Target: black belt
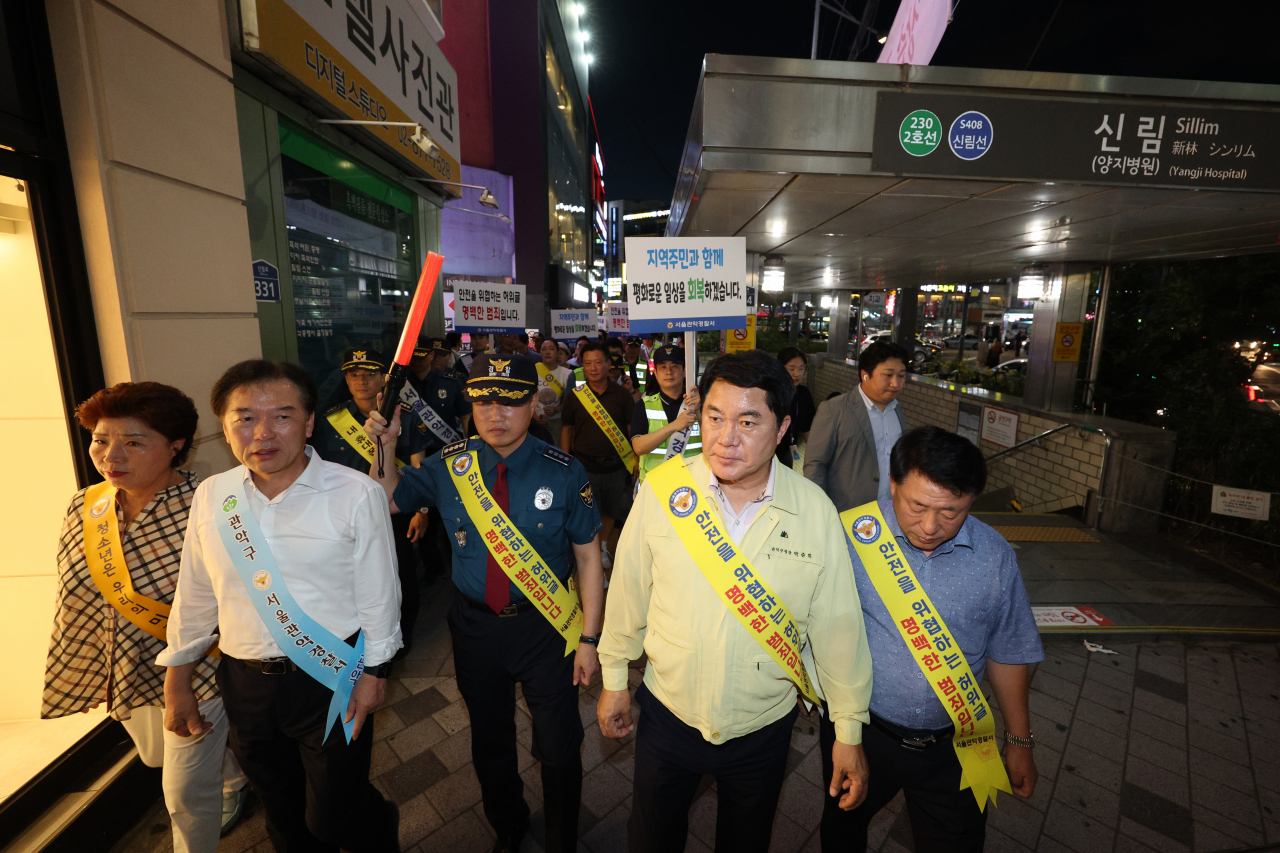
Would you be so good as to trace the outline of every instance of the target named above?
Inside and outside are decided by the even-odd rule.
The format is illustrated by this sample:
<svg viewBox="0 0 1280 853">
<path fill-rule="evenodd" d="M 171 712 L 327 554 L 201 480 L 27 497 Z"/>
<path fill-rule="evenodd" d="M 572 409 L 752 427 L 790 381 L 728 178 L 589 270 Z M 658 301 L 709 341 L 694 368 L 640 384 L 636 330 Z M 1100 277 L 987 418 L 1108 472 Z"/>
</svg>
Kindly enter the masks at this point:
<svg viewBox="0 0 1280 853">
<path fill-rule="evenodd" d="M 266 659 L 260 660 L 235 659 L 241 663 L 268 675 L 278 675 L 293 672 L 299 669 L 288 657 Z"/>
<path fill-rule="evenodd" d="M 874 713 L 870 714 L 871 725 L 886 734 L 905 748 L 914 751 L 923 751 L 940 743 L 948 742 L 954 732 L 954 726 L 949 726 L 943 729 L 933 730 L 923 730 L 907 729 L 885 720 Z"/>
<path fill-rule="evenodd" d="M 510 603 L 500 611 L 495 614 L 494 610 L 486 603 L 473 599 L 468 596 L 460 594 L 465 603 L 473 609 L 489 615 L 495 615 L 499 617 L 510 617 L 534 609 L 533 603 L 526 599 Z"/>
</svg>

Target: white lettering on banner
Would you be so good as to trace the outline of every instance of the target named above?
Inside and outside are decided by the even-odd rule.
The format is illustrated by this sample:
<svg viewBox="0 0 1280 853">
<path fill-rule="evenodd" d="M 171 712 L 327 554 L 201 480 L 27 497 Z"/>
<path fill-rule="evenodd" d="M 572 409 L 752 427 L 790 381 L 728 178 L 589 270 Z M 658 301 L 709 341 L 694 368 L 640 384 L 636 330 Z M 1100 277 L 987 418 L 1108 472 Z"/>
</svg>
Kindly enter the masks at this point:
<svg viewBox="0 0 1280 853">
<path fill-rule="evenodd" d="M 1270 503 L 1271 493 L 1213 485 L 1212 491 L 1211 513 L 1268 521 L 1270 514 Z"/>
<path fill-rule="evenodd" d="M 455 329 L 461 332 L 476 333 L 505 332 L 519 332 L 525 330 L 525 286 L 517 284 L 502 284 L 455 279 L 452 283 L 455 303 L 454 318 Z"/>
<path fill-rule="evenodd" d="M 551 338 L 562 339 L 576 338 L 584 335 L 589 337 L 597 333 L 597 314 L 595 310 L 586 311 L 582 310 L 570 311 L 552 310 L 551 315 Z"/>
<path fill-rule="evenodd" d="M 745 238 L 657 238 L 627 237 L 626 254 L 635 260 L 627 267 L 630 333 L 637 334 L 659 332 L 741 328 L 747 310 L 746 263 Z"/>
</svg>

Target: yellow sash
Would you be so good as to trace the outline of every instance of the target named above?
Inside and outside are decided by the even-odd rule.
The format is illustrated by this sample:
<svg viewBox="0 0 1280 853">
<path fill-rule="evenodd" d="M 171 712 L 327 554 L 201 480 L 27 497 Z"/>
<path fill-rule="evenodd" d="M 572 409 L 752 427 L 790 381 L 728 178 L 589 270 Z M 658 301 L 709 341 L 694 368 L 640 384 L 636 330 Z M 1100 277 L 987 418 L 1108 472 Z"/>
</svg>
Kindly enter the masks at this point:
<svg viewBox="0 0 1280 853">
<path fill-rule="evenodd" d="M 997 747 L 993 718 L 980 687 L 957 643 L 901 552 L 876 501 L 840 513 L 842 524 L 879 596 L 920 669 L 955 726 L 953 746 L 962 767 L 960 790 L 970 787 L 982 811 L 989 796 L 994 805 L 998 789 L 1011 793 L 1011 786 Z"/>
<path fill-rule="evenodd" d="M 326 416 L 328 421 L 346 442 L 372 464 L 376 459 L 376 451 L 374 442 L 364 431 L 362 426 L 355 419 L 345 405 L 336 411 L 330 413 Z M 396 462 L 397 468 L 403 468 L 406 463 L 397 458 Z"/>
<path fill-rule="evenodd" d="M 572 578 L 563 585 L 524 536 L 513 524 L 484 485 L 476 452 L 463 452 L 449 459 L 449 469 L 454 484 L 468 514 L 484 541 L 486 548 L 503 571 L 518 587 L 522 587 L 528 597 L 566 642 L 566 656 L 577 649 L 583 623 L 583 612 Z"/>
<path fill-rule="evenodd" d="M 727 535 L 713 501 L 701 495 L 681 456 L 676 456 L 649 472 L 646 479 L 666 508 L 668 517 L 686 550 L 715 590 L 718 597 L 736 619 L 793 681 L 806 699 L 814 704 L 820 701 L 801 660 L 801 637 L 784 602 L 772 590 Z"/>
<path fill-rule="evenodd" d="M 583 406 L 607 437 L 631 474 L 636 474 L 638 460 L 624 432 L 608 413 L 588 385 L 584 385 L 574 390 Z"/>
<path fill-rule="evenodd" d="M 116 489 L 104 481 L 86 489 L 82 522 L 86 558 L 91 575 L 100 593 L 128 621 L 149 635 L 163 642 L 167 641 L 166 632 L 171 605 L 156 601 L 135 591 L 125 559 L 120 537 L 115 501 Z M 205 654 L 216 657 L 220 655 L 215 645 Z"/>
<path fill-rule="evenodd" d="M 551 369 L 547 368 L 543 362 L 539 361 L 536 366 L 538 374 L 543 380 L 558 396 L 562 398 L 565 390 L 563 385 L 555 376 Z"/>
</svg>

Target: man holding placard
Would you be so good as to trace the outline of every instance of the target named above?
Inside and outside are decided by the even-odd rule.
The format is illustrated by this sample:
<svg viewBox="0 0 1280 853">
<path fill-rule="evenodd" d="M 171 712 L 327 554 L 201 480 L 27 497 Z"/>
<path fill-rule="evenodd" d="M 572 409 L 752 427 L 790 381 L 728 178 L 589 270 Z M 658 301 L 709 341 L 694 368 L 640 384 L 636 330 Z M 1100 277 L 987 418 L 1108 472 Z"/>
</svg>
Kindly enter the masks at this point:
<svg viewBox="0 0 1280 853">
<path fill-rule="evenodd" d="M 456 675 L 472 724 L 471 749 L 486 816 L 498 836 L 496 851 L 517 851 L 530 823 L 518 769 L 514 686 L 519 681 L 533 722 L 532 755 L 541 762 L 547 852 L 575 853 L 582 778 L 580 747 L 584 736 L 578 709 L 578 684 L 589 684 L 598 668 L 596 649 L 603 613 L 603 576 L 595 543 L 600 524 L 586 472 L 570 455 L 530 435 L 538 373 L 528 359 L 490 355 L 475 358 L 465 392 L 473 403 L 474 424 L 480 437 L 451 444 L 419 468 L 397 472 L 389 465 L 381 482 L 391 501 L 391 512 L 428 505 L 439 507 L 454 543 L 453 580 L 460 593 L 449 612 Z M 399 429 L 398 414 L 390 426 L 374 411 L 364 429 L 390 448 Z M 570 550 L 577 564 L 577 587 L 571 579 Z"/>
<path fill-rule="evenodd" d="M 635 745 L 634 795 L 628 846 L 633 853 L 684 849 L 690 807 L 703 775 L 716 778 L 718 797 L 716 850 L 766 852 L 785 771 L 799 694 L 811 703 L 825 699 L 837 733 L 829 784 L 843 808 L 853 808 L 865 794 L 867 775 L 861 745 L 871 686 L 871 666 L 847 549 L 835 509 L 819 488 L 775 461 L 774 453 L 789 424 L 794 383 L 776 359 L 755 351 L 724 356 L 710 363 L 701 381 L 703 454 L 687 460 L 677 455 L 648 473 L 619 544 L 600 653 L 604 685 L 596 710 L 603 735 L 616 739 L 632 731 L 628 663 L 647 653 L 649 664 L 635 698 L 642 709 Z M 811 653 L 812 670 L 802 660 L 802 649 Z"/>
<path fill-rule="evenodd" d="M 369 782 L 374 712 L 384 701 L 391 658 L 401 644 L 399 621 L 400 593 L 385 498 L 366 476 L 320 458 L 305 444 L 314 427 L 317 392 L 309 376 L 297 365 L 252 359 L 229 368 L 213 386 L 212 405 L 231 449 L 242 465 L 202 482 L 192 501 L 176 595 L 168 624 L 167 647 L 156 662 L 168 668 L 165 685 L 165 727 L 184 738 L 207 729 L 191 688 L 194 668 L 216 639 L 223 655 L 216 675 L 229 722 L 231 747 L 265 809 L 268 833 L 277 850 L 347 850 L 353 853 L 398 851 L 397 812 Z"/>
<path fill-rule="evenodd" d="M 635 403 L 630 392 L 610 379 L 611 362 L 604 342 L 590 342 L 583 349 L 582 356 L 585 384 L 567 397 L 562 416 L 562 448 L 567 453 L 573 454 L 586 469 L 603 523 L 600 546 L 606 569 L 612 565 L 607 549 L 615 524 L 625 521 L 631 505 L 630 478 L 637 470 L 637 460 L 629 441 L 629 430 Z"/>
<path fill-rule="evenodd" d="M 631 427 L 631 443 L 639 461 L 638 483 L 642 483 L 647 473 L 675 455 L 690 457 L 700 454 L 702 445 L 698 415 L 699 398 L 696 388 L 685 389 L 685 352 L 683 348 L 665 344 L 654 351 L 654 369 L 660 389 L 656 394 L 643 397 L 634 414 Z"/>
<path fill-rule="evenodd" d="M 822 820 L 823 853 L 865 852 L 868 826 L 875 814 L 902 790 L 905 794 L 917 851 L 982 851 L 985 837 L 986 801 L 1001 790 L 1026 798 L 1033 794 L 1037 780 L 1028 707 L 1028 665 L 1045 657 L 1013 549 L 995 530 L 969 515 L 970 506 L 986 485 L 986 464 L 978 447 L 959 435 L 931 426 L 905 432 L 890 454 L 891 495 L 846 511 L 839 516 L 847 535 L 874 666 L 874 684 L 864 745 L 871 776 L 866 802 L 854 811 L 841 811 L 828 796 Z M 1006 729 L 1005 766 L 1001 763 L 992 710 L 980 686 L 985 671 L 996 696 Z M 823 719 L 820 740 L 828 744 L 839 732 Z"/>
</svg>

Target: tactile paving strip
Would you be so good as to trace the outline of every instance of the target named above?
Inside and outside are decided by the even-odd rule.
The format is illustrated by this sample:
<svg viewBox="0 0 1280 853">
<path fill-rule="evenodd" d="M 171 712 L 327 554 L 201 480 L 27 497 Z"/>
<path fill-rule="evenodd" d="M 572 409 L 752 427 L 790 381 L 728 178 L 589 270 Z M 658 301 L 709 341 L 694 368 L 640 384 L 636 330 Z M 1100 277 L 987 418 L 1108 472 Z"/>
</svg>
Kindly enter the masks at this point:
<svg viewBox="0 0 1280 853">
<path fill-rule="evenodd" d="M 998 525 L 993 528 L 998 532 L 1008 541 L 1071 542 L 1083 542 L 1096 543 L 1100 541 L 1085 530 L 1078 528 L 1034 526 L 1002 526 Z"/>
</svg>

